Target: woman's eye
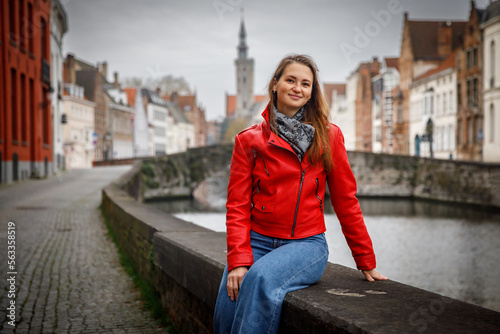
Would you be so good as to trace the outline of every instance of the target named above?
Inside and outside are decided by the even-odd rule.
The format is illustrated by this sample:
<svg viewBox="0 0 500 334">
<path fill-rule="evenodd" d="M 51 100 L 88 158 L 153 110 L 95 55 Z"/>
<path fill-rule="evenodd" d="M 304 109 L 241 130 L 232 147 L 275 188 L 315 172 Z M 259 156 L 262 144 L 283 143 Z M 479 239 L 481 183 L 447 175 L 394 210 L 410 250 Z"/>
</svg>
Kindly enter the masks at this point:
<svg viewBox="0 0 500 334">
<path fill-rule="evenodd" d="M 291 79 L 287 79 L 287 82 L 292 83 L 293 83 L 293 80 Z"/>
<path fill-rule="evenodd" d="M 311 85 L 309 83 L 305 83 L 303 84 L 305 87 L 309 87 Z"/>
</svg>

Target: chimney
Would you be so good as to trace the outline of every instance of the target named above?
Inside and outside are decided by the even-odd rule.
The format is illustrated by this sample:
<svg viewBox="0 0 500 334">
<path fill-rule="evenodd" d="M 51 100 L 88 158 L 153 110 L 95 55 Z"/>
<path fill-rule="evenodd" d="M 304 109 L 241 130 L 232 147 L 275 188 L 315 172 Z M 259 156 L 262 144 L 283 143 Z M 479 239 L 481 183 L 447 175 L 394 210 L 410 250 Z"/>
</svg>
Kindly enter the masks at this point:
<svg viewBox="0 0 500 334">
<path fill-rule="evenodd" d="M 156 92 L 161 98 L 161 90 L 160 86 L 157 86 L 156 91 Z"/>
<path fill-rule="evenodd" d="M 73 84 L 77 83 L 76 82 L 75 62 L 74 55 L 72 54 L 68 54 L 67 57 L 66 65 L 67 73 L 68 78 L 65 78 L 66 82 Z"/>
<path fill-rule="evenodd" d="M 451 53 L 452 49 L 452 24 L 449 20 L 445 22 L 441 22 L 439 23 L 438 32 L 438 52 L 439 56 L 444 57 L 446 57 Z"/>
<path fill-rule="evenodd" d="M 408 13 L 409 12 L 404 12 L 404 20 L 405 22 L 408 21 L 409 16 Z"/>
<path fill-rule="evenodd" d="M 118 81 L 118 72 L 116 71 L 112 74 L 114 74 L 114 85 L 117 89 L 118 87 L 119 89 L 120 85 Z"/>
<path fill-rule="evenodd" d="M 103 61 L 101 65 L 101 73 L 107 81 L 107 61 Z"/>
</svg>

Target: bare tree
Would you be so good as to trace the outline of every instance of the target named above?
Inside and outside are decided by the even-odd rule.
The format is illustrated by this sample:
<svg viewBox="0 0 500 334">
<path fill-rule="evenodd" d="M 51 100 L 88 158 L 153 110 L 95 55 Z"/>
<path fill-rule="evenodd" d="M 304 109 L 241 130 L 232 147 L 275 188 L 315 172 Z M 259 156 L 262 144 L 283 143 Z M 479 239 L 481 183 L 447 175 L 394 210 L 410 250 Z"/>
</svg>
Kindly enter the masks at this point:
<svg viewBox="0 0 500 334">
<path fill-rule="evenodd" d="M 122 85 L 124 87 L 133 87 L 142 86 L 151 90 L 155 90 L 159 87 L 164 94 L 171 95 L 174 91 L 181 95 L 187 95 L 192 94 L 192 90 L 189 86 L 189 84 L 184 77 L 175 77 L 172 75 L 166 75 L 161 77 L 157 78 L 150 77 L 145 79 L 137 77 L 129 77 L 124 79 Z"/>
</svg>

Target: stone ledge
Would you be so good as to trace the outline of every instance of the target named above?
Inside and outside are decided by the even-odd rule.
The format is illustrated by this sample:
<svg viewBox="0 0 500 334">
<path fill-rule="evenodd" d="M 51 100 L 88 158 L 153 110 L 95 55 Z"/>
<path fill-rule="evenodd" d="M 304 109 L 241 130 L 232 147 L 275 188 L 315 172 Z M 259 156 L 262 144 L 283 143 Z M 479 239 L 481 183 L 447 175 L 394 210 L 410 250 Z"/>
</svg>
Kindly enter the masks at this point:
<svg viewBox="0 0 500 334">
<path fill-rule="evenodd" d="M 281 333 L 323 333 L 327 332 L 344 333 L 487 333 L 500 332 L 500 313 L 392 281 L 370 283 L 356 270 L 329 263 L 321 280 L 311 287 L 288 294 L 284 302 L 280 328 Z M 217 233 L 145 206 L 135 201 L 116 185 L 112 184 L 103 190 L 103 209 L 112 227 L 121 229 L 117 234 L 120 243 L 127 246 L 128 254 L 148 281 L 177 287 L 177 291 L 186 295 L 183 301 L 186 305 L 183 309 L 191 314 L 175 314 L 169 306 L 169 297 L 161 296 L 173 321 L 183 325 L 186 332 L 210 332 L 212 325 L 206 318 L 210 320 L 225 262 L 225 233 Z M 134 236 L 143 235 L 146 245 L 130 240 L 124 230 L 135 230 Z M 187 319 L 202 319 L 203 327 L 189 327 Z M 152 250 L 152 255 L 141 249 L 134 249 L 135 244 Z M 164 286 L 156 286 L 157 291 L 165 291 Z M 192 304 L 198 305 L 193 309 Z"/>
</svg>

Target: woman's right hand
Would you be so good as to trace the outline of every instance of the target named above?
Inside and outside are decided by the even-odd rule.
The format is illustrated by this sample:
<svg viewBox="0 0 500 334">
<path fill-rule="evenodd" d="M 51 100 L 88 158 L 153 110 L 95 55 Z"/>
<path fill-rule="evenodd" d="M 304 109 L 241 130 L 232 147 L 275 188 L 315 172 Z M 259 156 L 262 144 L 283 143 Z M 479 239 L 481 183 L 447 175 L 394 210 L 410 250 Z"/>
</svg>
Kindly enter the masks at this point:
<svg viewBox="0 0 500 334">
<path fill-rule="evenodd" d="M 241 266 L 243 267 L 237 267 L 229 271 L 227 279 L 227 286 L 228 296 L 230 297 L 231 301 L 233 301 L 237 300 L 238 295 L 242 280 L 248 271 L 247 267 Z"/>
</svg>

